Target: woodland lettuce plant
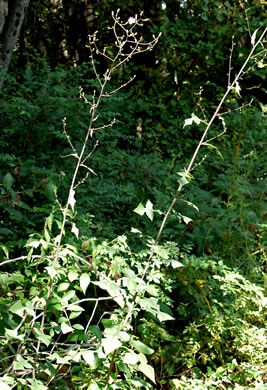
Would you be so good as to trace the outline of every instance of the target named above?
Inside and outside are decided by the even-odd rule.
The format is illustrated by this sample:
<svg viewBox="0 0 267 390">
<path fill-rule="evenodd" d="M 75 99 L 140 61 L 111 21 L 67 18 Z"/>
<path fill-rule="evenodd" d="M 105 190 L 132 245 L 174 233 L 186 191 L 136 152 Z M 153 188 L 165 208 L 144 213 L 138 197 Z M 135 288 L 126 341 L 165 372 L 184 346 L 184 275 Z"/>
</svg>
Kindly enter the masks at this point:
<svg viewBox="0 0 267 390">
<path fill-rule="evenodd" d="M 145 43 L 135 30 L 145 20 L 136 16 L 123 23 L 118 12 L 113 15 L 114 49 L 100 51 L 97 45 L 97 33 L 89 37 L 91 61 L 99 87 L 90 96 L 80 87 L 80 95 L 90 112 L 90 122 L 81 148 L 76 147 L 67 130 L 67 120 L 63 119 L 64 133 L 72 152 L 66 156 L 74 159 L 75 165 L 66 203 L 63 206 L 56 193 L 57 206 L 46 219 L 43 231 L 32 235 L 26 244 L 27 256 L 5 260 L 0 265 L 7 267 L 22 260 L 25 265 L 23 271 L 4 272 L 0 274 L 2 294 L 0 305 L 1 315 L 0 328 L 2 363 L 1 387 L 5 389 L 19 388 L 44 389 L 50 388 L 61 389 L 75 388 L 80 389 L 153 388 L 156 383 L 162 388 L 166 382 L 163 368 L 166 352 L 161 353 L 157 341 L 149 339 L 148 334 L 155 324 L 164 334 L 166 321 L 174 322 L 176 314 L 169 293 L 176 290 L 173 285 L 177 279 L 183 286 L 188 284 L 185 275 L 190 269 L 192 260 L 197 274 L 197 261 L 191 258 L 183 263 L 184 255 L 174 243 L 159 244 L 164 227 L 182 190 L 193 179 L 192 172 L 203 161 L 195 162 L 202 147 L 214 148 L 212 141 L 226 132 L 224 119 L 219 110 L 232 90 L 240 94 L 239 82 L 250 60 L 257 58 L 257 48 L 262 44 L 266 29 L 256 39 L 257 31 L 251 36 L 252 50 L 238 73 L 231 81 L 231 59 L 229 67 L 228 87 L 210 120 L 200 119 L 194 114 L 185 121 L 185 126 L 204 123 L 205 129 L 197 147 L 186 169 L 178 173 L 178 188 L 171 204 L 164 216 L 156 238 L 147 240 L 145 248 L 133 252 L 128 245 L 126 236 L 122 235 L 110 242 L 106 241 L 99 242 L 94 238 L 81 236 L 75 221 L 78 189 L 94 171 L 88 165 L 92 154 L 98 145 L 97 141 L 89 143 L 97 131 L 112 127 L 116 120 L 103 125 L 97 121 L 102 100 L 107 99 L 130 82 L 132 78 L 123 85 L 112 89 L 111 76 L 136 54 L 153 49 L 159 37 L 154 37 L 151 42 Z M 205 341 L 199 335 L 198 327 L 188 323 L 184 330 L 194 336 L 185 342 L 185 346 L 192 345 L 187 352 L 193 365 L 199 353 L 203 361 L 219 362 L 223 366 L 226 353 L 223 348 L 222 339 L 234 339 L 233 345 L 240 347 L 240 354 L 250 358 L 249 364 L 258 365 L 259 359 L 252 356 L 246 342 L 240 344 L 241 334 L 235 329 L 225 336 L 223 327 L 234 326 L 230 319 L 227 323 L 227 315 L 237 312 L 246 305 L 250 305 L 249 318 L 245 318 L 247 312 L 239 314 L 240 323 L 261 322 L 261 318 L 254 320 L 254 309 L 262 306 L 263 298 L 261 290 L 247 283 L 244 279 L 219 263 L 219 270 L 205 281 L 202 276 L 195 280 L 196 287 L 190 282 L 189 295 L 197 296 L 199 303 L 196 310 L 203 310 L 206 314 L 201 323 Z M 152 220 L 155 213 L 162 213 L 153 209 L 153 204 L 148 200 L 145 206 L 141 204 L 133 211 Z M 205 286 L 214 286 L 214 279 L 220 284 L 225 301 L 223 308 L 223 320 L 220 319 L 220 294 L 213 296 Z M 220 118 L 223 127 L 220 135 L 206 139 L 215 118 Z M 95 59 L 96 54 L 102 55 L 109 65 L 103 76 L 98 74 Z M 176 371 L 166 363 L 166 369 L 175 389 L 183 385 L 183 377 L 179 380 L 175 379 Z M 232 299 L 239 287 L 243 292 L 236 301 Z M 186 308 L 179 305 L 177 312 L 178 318 Z M 212 352 L 211 358 L 206 356 L 207 344 Z M 189 218 L 181 214 L 180 218 L 188 224 Z M 171 363 L 176 365 L 180 355 L 176 355 Z M 132 230 L 142 238 L 142 234 L 138 229 Z M 251 327 L 246 334 L 251 341 Z M 176 341 L 169 334 L 165 340 Z M 259 344 L 259 355 L 264 355 Z M 159 371 L 153 368 L 162 365 Z M 167 271 L 172 275 L 166 279 Z M 211 262 L 211 268 L 218 266 Z M 263 339 L 261 331 L 257 330 Z"/>
</svg>

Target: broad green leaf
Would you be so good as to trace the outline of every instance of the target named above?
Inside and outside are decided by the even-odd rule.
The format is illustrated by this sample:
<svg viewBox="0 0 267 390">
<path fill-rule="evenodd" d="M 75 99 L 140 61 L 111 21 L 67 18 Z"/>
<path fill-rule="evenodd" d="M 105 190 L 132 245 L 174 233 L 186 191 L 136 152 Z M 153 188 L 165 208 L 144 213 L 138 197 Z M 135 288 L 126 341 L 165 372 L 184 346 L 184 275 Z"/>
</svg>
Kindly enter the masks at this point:
<svg viewBox="0 0 267 390">
<path fill-rule="evenodd" d="M 141 364 L 140 362 L 139 369 L 140 371 L 149 378 L 152 382 L 156 383 L 155 380 L 155 375 L 154 368 L 151 366 L 142 362 Z"/>
<path fill-rule="evenodd" d="M 14 180 L 11 174 L 9 172 L 4 176 L 3 181 L 3 182 L 8 189 L 10 190 L 13 184 Z"/>
<path fill-rule="evenodd" d="M 155 253 L 157 253 L 162 259 L 167 260 L 169 257 L 169 253 L 168 249 L 162 248 L 157 246 L 156 248 L 155 246 Z"/>
<path fill-rule="evenodd" d="M 102 338 L 102 333 L 100 327 L 97 325 L 91 325 L 93 326 L 89 326 L 89 330 L 93 333 L 94 337 L 95 335 L 100 342 Z"/>
<path fill-rule="evenodd" d="M 41 330 L 36 327 L 33 328 L 35 333 L 36 333 L 37 339 L 41 341 L 47 346 L 50 344 L 51 340 L 51 336 L 45 335 Z"/>
<path fill-rule="evenodd" d="M 107 355 L 109 354 L 120 347 L 122 344 L 118 338 L 116 337 L 112 337 L 114 338 L 104 338 L 102 339 L 102 343 L 104 350 Z"/>
<path fill-rule="evenodd" d="M 84 327 L 80 324 L 75 324 L 74 326 L 73 324 L 73 328 L 77 330 L 84 330 Z"/>
<path fill-rule="evenodd" d="M 187 224 L 192 221 L 192 219 L 181 214 L 180 215 L 185 223 Z"/>
<path fill-rule="evenodd" d="M 124 357 L 123 360 L 124 363 L 126 364 L 135 365 L 138 361 L 139 363 L 139 357 L 136 353 L 132 351 L 133 352 L 127 352 Z"/>
<path fill-rule="evenodd" d="M 56 196 L 55 197 L 56 188 L 57 188 L 55 184 L 51 181 L 49 181 L 46 186 L 45 189 L 45 193 L 48 199 L 53 202 L 54 200 L 55 202 Z"/>
<path fill-rule="evenodd" d="M 85 296 L 86 292 L 86 291 L 90 283 L 90 278 L 89 274 L 85 273 L 83 273 L 80 277 L 80 286 Z"/>
<path fill-rule="evenodd" d="M 25 306 L 21 300 L 16 301 L 10 308 L 10 311 L 13 313 L 17 314 L 18 316 L 23 317 L 24 315 L 25 310 Z"/>
<path fill-rule="evenodd" d="M 79 305 L 75 305 L 75 303 L 71 304 L 67 307 L 67 310 L 80 312 L 86 310 L 84 309 L 80 306 Z"/>
<path fill-rule="evenodd" d="M 47 242 L 50 242 L 51 240 L 51 238 L 49 234 L 47 229 L 45 227 L 44 230 L 44 236 Z"/>
<path fill-rule="evenodd" d="M 24 246 L 27 247 L 31 247 L 35 248 L 39 247 L 40 243 L 41 245 L 41 240 L 35 240 L 33 241 L 32 241 Z"/>
<path fill-rule="evenodd" d="M 199 118 L 193 113 L 192 112 L 191 118 L 189 118 L 185 120 L 183 128 L 189 125 L 192 125 L 193 122 L 197 124 L 198 125 L 203 121 Z"/>
<path fill-rule="evenodd" d="M 35 379 L 33 379 L 29 378 L 28 380 L 30 383 L 31 384 L 30 387 L 31 390 L 48 390 L 48 387 L 44 385 L 43 384 L 42 382 Z"/>
<path fill-rule="evenodd" d="M 12 388 L 6 383 L 2 380 L 0 378 L 0 386 L 1 390 L 12 390 L 13 386 L 12 387 Z"/>
<path fill-rule="evenodd" d="M 10 234 L 14 234 L 13 233 L 10 229 L 6 228 L 0 228 L 0 234 L 6 235 Z"/>
<path fill-rule="evenodd" d="M 174 320 L 174 318 L 168 314 L 160 311 L 157 312 L 157 317 L 159 320 L 161 322 L 169 320 Z"/>
<path fill-rule="evenodd" d="M 63 334 L 66 334 L 74 331 L 74 329 L 65 322 L 62 322 L 61 325 L 61 330 Z"/>
<path fill-rule="evenodd" d="M 66 303 L 75 296 L 75 290 L 69 290 L 68 292 L 63 295 L 62 300 L 62 302 L 63 300 L 65 304 Z"/>
<path fill-rule="evenodd" d="M 49 275 L 52 279 L 57 275 L 57 269 L 56 271 L 55 267 L 51 266 L 48 266 L 44 268 L 47 270 L 47 271 Z"/>
<path fill-rule="evenodd" d="M 17 354 L 16 359 L 13 364 L 14 369 L 17 370 L 31 369 L 32 368 L 32 364 L 31 364 L 27 361 L 20 355 L 18 355 Z"/>
<path fill-rule="evenodd" d="M 171 267 L 172 266 L 174 269 L 185 266 L 180 262 L 176 260 L 170 260 Z"/>
<path fill-rule="evenodd" d="M 178 182 L 180 185 L 182 187 L 188 184 L 189 183 L 187 179 L 183 176 L 181 176 L 178 180 Z"/>
<path fill-rule="evenodd" d="M 70 281 L 71 282 L 77 279 L 79 275 L 76 271 L 70 271 L 68 274 L 68 278 Z"/>
<path fill-rule="evenodd" d="M 139 230 L 135 228 L 131 227 L 131 232 L 134 233 L 142 234 L 143 233 Z"/>
<path fill-rule="evenodd" d="M 146 211 L 145 211 L 148 218 L 152 221 L 153 219 L 153 205 L 151 201 L 149 199 L 146 204 Z"/>
<path fill-rule="evenodd" d="M 52 213 L 45 219 L 47 220 L 45 220 L 49 230 L 51 231 L 52 229 L 53 222 L 54 218 L 54 214 Z"/>
<path fill-rule="evenodd" d="M 70 313 L 69 318 L 69 319 L 73 319 L 79 317 L 82 312 L 80 311 L 74 311 Z"/>
<path fill-rule="evenodd" d="M 11 329 L 5 328 L 5 332 L 7 335 L 8 336 L 12 338 L 17 338 L 18 334 L 18 330 L 16 329 L 12 330 L 14 329 Z"/>
<path fill-rule="evenodd" d="M 57 292 L 62 292 L 67 290 L 70 285 L 70 283 L 66 282 L 62 282 L 64 283 L 61 283 L 58 285 Z"/>
<path fill-rule="evenodd" d="M 148 285 L 146 288 L 146 290 L 150 295 L 155 296 L 155 297 L 159 295 L 159 290 L 156 286 L 152 285 Z"/>
<path fill-rule="evenodd" d="M 7 247 L 8 246 L 6 246 L 2 244 L 0 244 L 0 248 L 2 249 L 5 254 L 6 257 L 9 258 L 9 251 Z"/>
<path fill-rule="evenodd" d="M 93 365 L 95 358 L 95 352 L 93 351 L 86 351 L 82 353 L 82 356 L 86 362 L 87 363 L 91 366 L 92 365 Z"/>
<path fill-rule="evenodd" d="M 107 281 L 105 280 L 106 281 L 95 282 L 91 282 L 96 285 L 97 285 L 102 289 L 106 290 L 113 298 L 119 305 L 122 309 L 124 307 L 125 303 L 125 302 L 120 289 L 116 282 L 111 281 Z"/>
<path fill-rule="evenodd" d="M 154 351 L 154 350 L 138 340 L 131 340 L 130 343 L 137 351 L 142 353 L 145 354 L 149 355 L 153 353 Z"/>
<path fill-rule="evenodd" d="M 145 213 L 146 209 L 143 205 L 144 204 L 140 203 L 139 204 L 133 211 L 138 214 L 142 216 Z"/>
</svg>

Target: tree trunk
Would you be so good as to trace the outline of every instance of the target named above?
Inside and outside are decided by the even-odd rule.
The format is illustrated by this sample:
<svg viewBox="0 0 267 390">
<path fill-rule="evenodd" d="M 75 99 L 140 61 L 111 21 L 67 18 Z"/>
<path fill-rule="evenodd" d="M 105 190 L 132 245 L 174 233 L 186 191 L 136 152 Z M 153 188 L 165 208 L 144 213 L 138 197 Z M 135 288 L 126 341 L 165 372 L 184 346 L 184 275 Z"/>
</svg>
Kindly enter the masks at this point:
<svg viewBox="0 0 267 390">
<path fill-rule="evenodd" d="M 8 0 L 0 0 L 0 37 L 2 32 L 4 24 L 5 24 L 5 19 L 8 13 Z"/>
<path fill-rule="evenodd" d="M 1 46 L 0 59 L 0 66 L 1 70 L 0 81 L 0 91 L 1 91 L 6 73 L 8 69 L 17 41 L 20 31 L 30 0 L 10 0 L 9 2 L 6 0 L 0 0 L 0 42 Z"/>
</svg>

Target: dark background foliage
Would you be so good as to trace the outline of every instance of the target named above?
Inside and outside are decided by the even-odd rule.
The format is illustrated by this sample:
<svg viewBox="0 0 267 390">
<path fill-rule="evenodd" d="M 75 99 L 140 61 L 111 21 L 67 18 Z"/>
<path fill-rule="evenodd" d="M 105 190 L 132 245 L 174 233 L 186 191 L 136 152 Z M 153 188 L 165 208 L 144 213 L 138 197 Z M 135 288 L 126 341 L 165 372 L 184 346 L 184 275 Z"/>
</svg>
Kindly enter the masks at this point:
<svg viewBox="0 0 267 390">
<path fill-rule="evenodd" d="M 143 239 L 131 232 L 132 226 L 142 231 L 143 237 L 154 238 L 161 224 L 161 213 L 166 211 L 175 194 L 179 172 L 186 166 L 203 132 L 203 125 L 182 127 L 193 112 L 202 119 L 209 118 L 227 88 L 230 50 L 233 40 L 235 44 L 232 56 L 232 79 L 249 53 L 251 36 L 255 29 L 263 26 L 266 13 L 263 1 L 177 1 L 122 1 L 32 0 L 29 5 L 14 53 L 0 93 L 0 245 L 0 258 L 19 256 L 30 235 L 42 231 L 44 220 L 52 211 L 59 216 L 57 199 L 64 203 L 75 164 L 74 159 L 61 157 L 71 153 L 63 131 L 62 119 L 66 117 L 66 130 L 79 151 L 89 122 L 88 108 L 79 95 L 79 86 L 89 97 L 97 86 L 88 51 L 88 34 L 98 31 L 98 45 L 109 53 L 114 51 L 112 30 L 107 28 L 112 24 L 111 12 L 119 8 L 122 21 L 142 12 L 150 20 L 140 28 L 145 40 L 150 41 L 153 34 L 163 33 L 154 51 L 137 56 L 117 70 L 113 82 L 114 86 L 122 85 L 131 75 L 136 74 L 135 81 L 101 104 L 99 123 L 104 125 L 116 117 L 116 123 L 112 128 L 96 132 L 91 142 L 91 148 L 100 141 L 88 165 L 95 171 L 77 191 L 77 214 L 76 221 L 81 237 L 113 240 L 116 236 L 126 234 L 132 247 L 140 249 Z M 184 330 L 191 328 L 204 356 L 208 347 L 208 327 L 204 320 L 210 311 L 200 309 L 203 298 L 200 292 L 196 293 L 192 275 L 202 280 L 206 262 L 212 275 L 223 275 L 237 267 L 243 275 L 262 286 L 266 243 L 264 218 L 266 214 L 265 182 L 266 110 L 266 68 L 260 63 L 253 63 L 240 82 L 241 96 L 233 91 L 223 107 L 227 133 L 213 141 L 220 154 L 213 149 L 202 149 L 197 162 L 201 162 L 193 172 L 194 178 L 187 192 L 183 192 L 168 221 L 162 237 L 163 245 L 171 241 L 186 257 L 185 273 L 167 271 L 163 289 L 173 303 L 178 295 L 180 301 L 176 313 L 176 322 L 170 326 L 163 359 L 176 347 L 172 342 L 173 333 L 182 337 Z M 153 329 L 154 348 L 164 334 L 162 328 L 154 329 L 154 319 L 147 317 L 136 331 L 149 343 L 147 331 Z M 153 223 L 132 212 L 141 201 L 144 205 L 149 198 L 156 211 Z M 184 373 L 185 365 L 176 356 L 162 377 L 176 377 Z M 223 131 L 221 120 L 216 120 L 209 137 L 213 137 Z M 106 70 L 107 61 L 100 57 L 96 61 L 100 75 Z M 227 358 L 243 359 L 232 344 Z M 204 329 L 202 338 L 192 324 L 199 320 Z M 207 368 L 196 363 L 196 357 L 192 355 L 192 365 L 205 372 Z M 219 308 L 220 293 L 209 296 Z M 206 276 L 210 292 L 215 286 L 211 276 Z M 187 313 L 183 310 L 197 295 L 197 299 Z M 155 366 L 159 372 L 160 360 L 155 354 Z M 218 258 L 224 258 L 224 267 L 218 266 Z M 77 251 L 81 251 L 82 239 L 77 244 Z M 66 241 L 73 243 L 73 239 L 67 235 Z M 182 216 L 191 218 L 187 224 Z M 229 305 L 234 305 L 232 295 Z M 216 319 L 210 317 L 210 325 Z M 186 349 L 187 341 L 186 337 L 183 342 Z M 232 326 L 230 322 L 223 325 Z"/>
</svg>

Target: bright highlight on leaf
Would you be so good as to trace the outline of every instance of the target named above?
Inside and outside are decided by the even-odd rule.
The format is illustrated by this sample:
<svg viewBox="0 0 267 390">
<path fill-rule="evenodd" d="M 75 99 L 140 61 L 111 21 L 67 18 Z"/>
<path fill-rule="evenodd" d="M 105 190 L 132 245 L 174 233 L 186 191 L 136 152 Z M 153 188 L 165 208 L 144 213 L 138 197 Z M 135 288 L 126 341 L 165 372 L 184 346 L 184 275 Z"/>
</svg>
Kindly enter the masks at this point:
<svg viewBox="0 0 267 390">
<path fill-rule="evenodd" d="M 80 277 L 80 286 L 84 294 L 86 294 L 87 287 L 89 286 L 90 282 L 90 277 L 87 273 L 83 273 Z"/>
<path fill-rule="evenodd" d="M 153 205 L 151 201 L 149 200 L 148 200 L 145 207 L 144 207 L 142 203 L 139 203 L 139 204 L 133 211 L 138 214 L 142 216 L 145 214 L 146 214 L 148 218 L 152 221 L 153 219 Z"/>
<path fill-rule="evenodd" d="M 74 213 L 74 208 L 76 201 L 74 197 L 75 193 L 76 192 L 72 189 L 70 190 L 69 199 L 69 204 L 71 205 L 73 213 Z"/>
<path fill-rule="evenodd" d="M 183 128 L 189 125 L 193 125 L 191 124 L 196 123 L 198 125 L 203 121 L 199 118 L 193 113 L 192 114 L 191 118 L 189 118 L 185 120 Z"/>
</svg>

